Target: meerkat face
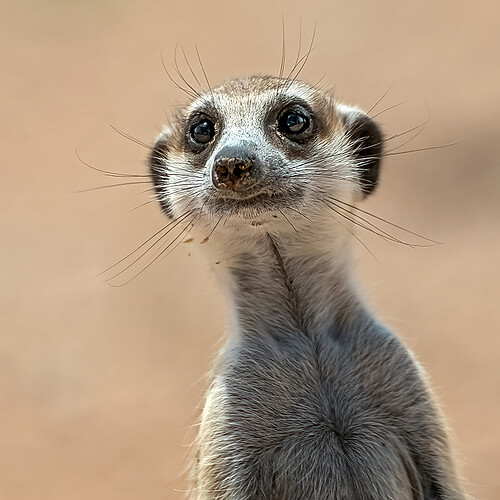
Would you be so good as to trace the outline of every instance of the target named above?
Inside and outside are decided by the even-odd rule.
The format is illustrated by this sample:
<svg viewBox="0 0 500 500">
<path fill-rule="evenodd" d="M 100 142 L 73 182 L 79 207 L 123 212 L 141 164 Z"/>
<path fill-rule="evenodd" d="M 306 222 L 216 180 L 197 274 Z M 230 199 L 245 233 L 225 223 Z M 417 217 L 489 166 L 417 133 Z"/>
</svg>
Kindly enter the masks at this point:
<svg viewBox="0 0 500 500">
<path fill-rule="evenodd" d="M 155 144 L 150 157 L 150 167 L 157 195 L 164 212 L 171 217 L 178 217 L 185 213 L 198 213 L 198 220 L 212 223 L 223 215 L 225 225 L 239 225 L 262 226 L 299 213 L 306 216 L 314 210 L 322 210 L 328 200 L 340 198 L 352 202 L 373 192 L 377 184 L 382 147 L 382 138 L 377 126 L 359 109 L 336 103 L 330 94 L 305 83 L 269 77 L 253 77 L 246 79 L 234 80 L 201 96 L 178 114 L 171 128 L 165 128 Z"/>
</svg>

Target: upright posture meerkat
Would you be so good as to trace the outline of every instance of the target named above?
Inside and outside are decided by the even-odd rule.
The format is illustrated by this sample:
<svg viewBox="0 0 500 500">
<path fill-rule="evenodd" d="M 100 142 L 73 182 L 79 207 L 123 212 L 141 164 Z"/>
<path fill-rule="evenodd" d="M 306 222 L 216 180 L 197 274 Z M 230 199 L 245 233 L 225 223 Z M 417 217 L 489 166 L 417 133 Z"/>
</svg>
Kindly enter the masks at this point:
<svg viewBox="0 0 500 500">
<path fill-rule="evenodd" d="M 193 470 L 193 499 L 265 499 L 356 500 L 463 499 L 448 446 L 444 422 L 427 385 L 425 373 L 399 339 L 375 318 L 360 294 L 354 274 L 351 244 L 353 227 L 361 215 L 355 205 L 377 187 L 383 141 L 378 126 L 361 110 L 338 103 L 329 93 L 299 81 L 269 76 L 233 80 L 196 98 L 159 137 L 150 155 L 150 168 L 160 206 L 168 217 L 189 222 L 215 266 L 228 294 L 232 313 L 232 327 L 229 339 L 220 356 L 202 415 Z"/>
</svg>

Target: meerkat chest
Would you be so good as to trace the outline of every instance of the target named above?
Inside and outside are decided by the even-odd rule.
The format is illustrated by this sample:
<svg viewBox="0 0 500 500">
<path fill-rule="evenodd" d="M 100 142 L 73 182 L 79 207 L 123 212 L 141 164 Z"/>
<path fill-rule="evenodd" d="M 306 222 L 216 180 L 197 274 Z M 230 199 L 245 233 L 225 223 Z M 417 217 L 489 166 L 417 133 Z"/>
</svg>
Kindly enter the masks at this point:
<svg viewBox="0 0 500 500">
<path fill-rule="evenodd" d="M 207 398 L 199 439 L 199 476 L 208 489 L 221 488 L 223 484 L 246 485 L 262 492 L 264 487 L 268 493 L 257 498 L 364 498 L 356 489 L 364 485 L 373 492 L 373 485 L 379 483 L 381 491 L 393 490 L 398 499 L 410 498 L 411 487 L 406 463 L 410 458 L 402 455 L 404 436 L 391 396 L 397 398 L 405 383 L 395 380 L 387 363 L 373 364 L 361 372 L 361 356 L 366 366 L 366 353 L 358 353 L 340 345 L 320 346 L 306 343 L 296 347 L 288 345 L 284 351 L 255 352 L 260 346 L 244 347 L 234 353 L 217 376 Z M 253 498 L 245 495 L 237 498 Z"/>
</svg>

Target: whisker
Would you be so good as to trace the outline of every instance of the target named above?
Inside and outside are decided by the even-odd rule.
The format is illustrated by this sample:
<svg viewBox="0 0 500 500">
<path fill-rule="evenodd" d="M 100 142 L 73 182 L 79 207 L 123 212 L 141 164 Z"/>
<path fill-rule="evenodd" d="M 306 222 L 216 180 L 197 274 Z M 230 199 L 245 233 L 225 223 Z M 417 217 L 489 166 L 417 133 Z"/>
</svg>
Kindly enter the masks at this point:
<svg viewBox="0 0 500 500">
<path fill-rule="evenodd" d="M 348 203 L 339 199 L 332 198 L 337 202 L 357 211 L 362 213 L 377 220 L 404 232 L 417 237 L 436 245 L 442 244 L 441 243 L 432 239 L 426 237 L 418 233 L 412 231 L 385 219 L 372 213 L 362 209 L 354 205 Z"/>
<path fill-rule="evenodd" d="M 141 191 L 137 194 L 143 194 L 152 192 L 156 192 L 156 188 L 157 187 L 153 186 L 149 188 Z"/>
<path fill-rule="evenodd" d="M 382 142 L 387 142 L 396 138 L 402 137 L 403 136 L 416 130 L 419 129 L 419 134 L 427 124 L 429 122 L 429 118 L 425 120 L 425 121 L 402 132 L 394 134 L 390 136 Z M 408 142 L 414 139 L 416 136 L 411 137 Z M 401 144 L 405 146 L 406 143 Z"/>
<path fill-rule="evenodd" d="M 143 184 L 148 184 L 152 181 L 133 181 L 131 182 L 127 182 L 109 185 L 94 187 L 96 188 L 92 188 L 76 191 L 73 193 L 77 194 L 95 191 L 105 189 L 118 187 L 125 186 Z"/>
<path fill-rule="evenodd" d="M 197 57 L 200 67 L 204 76 L 205 81 L 210 91 L 211 92 L 212 92 L 212 88 L 208 79 L 208 77 L 201 59 L 199 51 L 198 46 L 195 46 Z"/>
<path fill-rule="evenodd" d="M 184 49 L 182 45 L 181 46 L 181 50 L 185 61 L 191 73 L 191 74 L 199 86 L 202 91 L 203 91 L 203 87 L 200 82 L 191 65 L 187 57 Z"/>
<path fill-rule="evenodd" d="M 118 128 L 111 124 L 109 124 L 112 129 L 117 133 L 123 137 L 139 145 L 140 145 L 149 150 L 150 150 L 154 149 L 148 144 L 120 130 Z"/>
<path fill-rule="evenodd" d="M 313 46 L 315 38 L 316 32 L 316 27 L 317 29 L 316 23 L 315 23 L 308 51 L 306 53 L 300 60 L 304 59 L 300 67 L 293 78 L 292 77 L 291 83 L 295 82 L 305 66 L 313 50 Z M 287 78 L 287 79 L 291 79 L 290 78 L 297 66 L 296 64 L 292 69 Z"/>
<path fill-rule="evenodd" d="M 179 238 L 176 244 L 166 253 L 162 256 L 160 261 L 161 261 L 166 258 L 172 253 L 183 243 L 184 237 L 184 236 L 188 234 L 190 230 L 194 227 L 194 222 L 193 222 L 184 229 L 181 233 L 178 238 Z"/>
<path fill-rule="evenodd" d="M 195 96 L 200 97 L 201 95 L 187 80 L 183 75 L 179 67 L 177 57 L 177 52 L 179 44 L 176 44 L 176 45 L 174 49 L 174 69 L 180 78 L 195 95 Z"/>
<path fill-rule="evenodd" d="M 400 106 L 408 102 L 408 100 L 404 100 L 394 105 L 388 107 L 372 116 L 369 118 L 373 119 L 382 114 L 390 110 Z"/>
<path fill-rule="evenodd" d="M 326 71 L 316 82 L 314 85 L 314 87 L 319 87 L 320 83 L 324 80 L 327 74 Z M 327 86 L 325 85 L 324 85 L 319 88 L 324 88 Z"/>
<path fill-rule="evenodd" d="M 112 285 L 111 281 L 120 276 L 124 273 L 140 260 L 144 256 L 163 240 L 167 235 L 169 233 L 179 225 L 180 223 L 185 221 L 185 218 L 184 218 L 169 229 L 166 233 L 162 235 L 151 245 L 135 259 L 129 264 L 121 270 L 109 278 L 104 281 L 107 283 Z M 121 284 L 116 286 L 123 286 L 130 282 L 137 277 L 144 271 L 149 267 L 156 262 L 164 250 L 160 250 L 160 253 L 157 253 L 150 261 L 128 280 Z M 167 245 L 167 249 L 179 238 L 179 234 Z"/>
<path fill-rule="evenodd" d="M 139 209 L 149 204 L 153 203 L 157 203 L 158 200 L 155 197 L 154 199 L 146 201 L 146 202 L 140 204 L 130 210 L 131 212 Z"/>
<path fill-rule="evenodd" d="M 459 144 L 459 141 L 455 141 L 457 142 L 450 143 L 434 146 L 427 147 L 410 150 L 388 153 L 383 154 L 383 156 L 391 156 L 403 154 L 413 153 L 417 152 L 433 150 L 446 148 L 449 147 Z"/>
<path fill-rule="evenodd" d="M 420 133 L 424 130 L 424 126 L 421 126 L 412 136 L 401 144 L 385 152 L 385 154 L 392 153 L 390 152 L 396 151 L 401 148 L 408 144 L 421 134 Z M 394 134 L 396 135 L 392 137 L 394 138 L 397 137 L 401 137 L 402 134 Z"/>
<path fill-rule="evenodd" d="M 121 287 L 126 285 L 135 279 L 158 260 L 181 236 L 189 229 L 191 222 L 197 217 L 195 216 L 167 246 L 163 249 L 146 265 L 130 278 L 122 283 L 116 284 L 109 283 L 109 279 L 107 280 L 110 285 L 114 287 Z M 110 279 L 113 279 L 123 273 L 127 268 L 122 271 Z M 161 241 L 166 234 L 160 238 Z"/>
<path fill-rule="evenodd" d="M 283 12 L 281 16 L 282 26 L 282 45 L 281 58 L 279 74 L 279 75 L 280 80 L 283 76 L 285 66 L 286 62 L 286 51 L 285 30 L 285 22 Z"/>
<path fill-rule="evenodd" d="M 191 220 L 181 231 L 175 239 L 161 251 L 158 255 L 150 264 L 150 265 L 157 261 L 160 262 L 173 252 L 183 241 L 184 237 L 194 226 L 195 222 L 201 214 L 197 213 Z"/>
<path fill-rule="evenodd" d="M 208 240 L 214 232 L 223 218 L 224 214 L 222 214 L 215 225 L 214 226 L 207 237 L 203 240 L 205 241 L 209 241 Z"/>
<path fill-rule="evenodd" d="M 163 53 L 161 51 L 160 53 L 161 61 L 165 72 L 170 81 L 173 83 L 176 88 L 183 92 L 192 99 L 195 99 L 199 96 L 181 86 L 171 75 L 168 70 L 165 62 L 163 57 Z"/>
<path fill-rule="evenodd" d="M 359 216 L 357 217 L 367 224 L 364 224 L 355 218 L 353 213 L 349 212 L 343 208 L 344 212 L 341 212 L 335 209 L 335 212 L 343 217 L 350 222 L 365 230 L 374 234 L 384 239 L 384 240 L 400 244 L 411 247 L 414 247 L 415 245 L 405 242 L 384 232 L 372 224 L 363 219 Z M 331 207 L 334 207 L 338 209 L 342 209 L 342 207 L 328 200 L 324 201 Z"/>
<path fill-rule="evenodd" d="M 369 248 L 361 239 L 358 235 L 344 224 L 337 218 L 334 216 L 335 220 L 357 240 L 365 249 L 376 261 L 380 263 L 380 262 L 374 254 Z M 337 210 L 332 207 L 330 207 L 332 210 L 340 216 L 343 217 L 343 215 L 337 211 Z"/>
<path fill-rule="evenodd" d="M 128 267 L 124 269 L 114 276 L 109 279 L 112 279 L 122 272 L 126 270 L 154 247 L 171 230 L 175 227 L 181 222 L 184 221 L 191 212 L 188 211 L 168 223 L 127 255 L 114 264 L 110 266 L 98 274 L 97 277 L 101 276 L 112 269 L 116 268 L 120 264 L 129 258 L 145 246 L 152 240 L 163 232 L 168 229 L 168 231 L 159 238 L 133 261 Z"/>
<path fill-rule="evenodd" d="M 279 207 L 276 207 L 276 208 L 288 223 L 294 230 L 295 231 L 298 236 L 299 234 L 299 233 L 295 226 L 292 223 L 289 219 Z"/>
<path fill-rule="evenodd" d="M 371 148 L 384 144 L 388 143 L 390 141 L 403 136 L 416 130 L 419 129 L 417 133 L 412 136 L 408 140 L 404 142 L 400 145 L 386 152 L 386 153 L 397 150 L 410 142 L 418 136 L 423 130 L 425 126 L 429 121 L 427 118 L 425 121 L 402 132 L 394 134 L 386 138 L 383 138 L 380 142 L 369 145 L 364 147 L 355 146 L 355 152 L 358 153 Z M 362 139 L 355 142 L 362 143 Z M 372 160 L 372 157 L 368 158 Z"/>
<path fill-rule="evenodd" d="M 296 80 L 294 79 L 296 78 L 292 79 L 291 78 L 292 73 L 296 70 L 299 65 L 304 62 L 304 63 L 307 62 L 307 58 L 308 58 L 312 49 L 311 49 L 306 52 L 292 68 L 290 72 L 288 74 L 286 78 L 287 82 L 287 85 L 289 86 Z M 298 72 L 297 75 L 295 76 L 298 76 Z"/>
<path fill-rule="evenodd" d="M 309 221 L 309 222 L 313 222 L 312 221 L 309 217 L 304 214 L 296 207 L 295 208 L 288 205 L 287 204 L 286 208 L 293 211 L 294 212 L 298 214 L 302 217 Z"/>
<path fill-rule="evenodd" d="M 352 217 L 352 221 L 365 229 L 368 229 L 363 225 L 365 224 L 369 227 L 378 232 L 380 236 L 386 237 L 387 239 L 396 243 L 412 246 L 412 247 L 421 245 L 415 245 L 411 243 L 402 240 L 392 235 L 386 231 L 377 226 L 360 215 L 355 213 L 351 212 L 345 208 L 340 205 L 333 203 L 343 213 L 347 214 L 348 217 Z"/>
<path fill-rule="evenodd" d="M 92 165 L 83 159 L 78 152 L 75 147 L 75 154 L 80 162 L 89 168 L 93 170 L 104 174 L 111 177 L 117 177 L 142 178 L 149 177 L 149 175 L 141 174 L 134 174 L 114 172 L 98 168 Z"/>
<path fill-rule="evenodd" d="M 387 95 L 391 89 L 391 87 L 389 87 L 384 93 L 370 108 L 366 113 L 366 115 L 369 115 L 377 106 Z"/>
<path fill-rule="evenodd" d="M 297 64 L 300 57 L 302 41 L 302 19 L 299 19 L 299 37 L 298 48 L 296 57 L 295 61 L 295 65 Z"/>
</svg>

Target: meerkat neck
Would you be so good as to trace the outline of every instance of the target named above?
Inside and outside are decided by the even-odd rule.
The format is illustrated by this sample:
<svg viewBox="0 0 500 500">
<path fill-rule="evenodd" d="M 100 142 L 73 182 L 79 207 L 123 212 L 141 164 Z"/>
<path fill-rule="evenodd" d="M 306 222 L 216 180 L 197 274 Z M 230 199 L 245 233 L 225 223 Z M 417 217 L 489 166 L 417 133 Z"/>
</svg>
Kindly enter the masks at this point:
<svg viewBox="0 0 500 500">
<path fill-rule="evenodd" d="M 364 304 L 359 297 L 354 276 L 354 268 L 348 242 L 329 238 L 328 233 L 322 237 L 285 237 L 267 232 L 254 239 L 248 247 L 232 254 L 225 267 L 236 324 L 236 332 L 242 335 L 266 335 L 276 336 L 291 335 L 322 336 L 343 328 L 355 321 L 366 320 L 368 315 Z"/>
</svg>

